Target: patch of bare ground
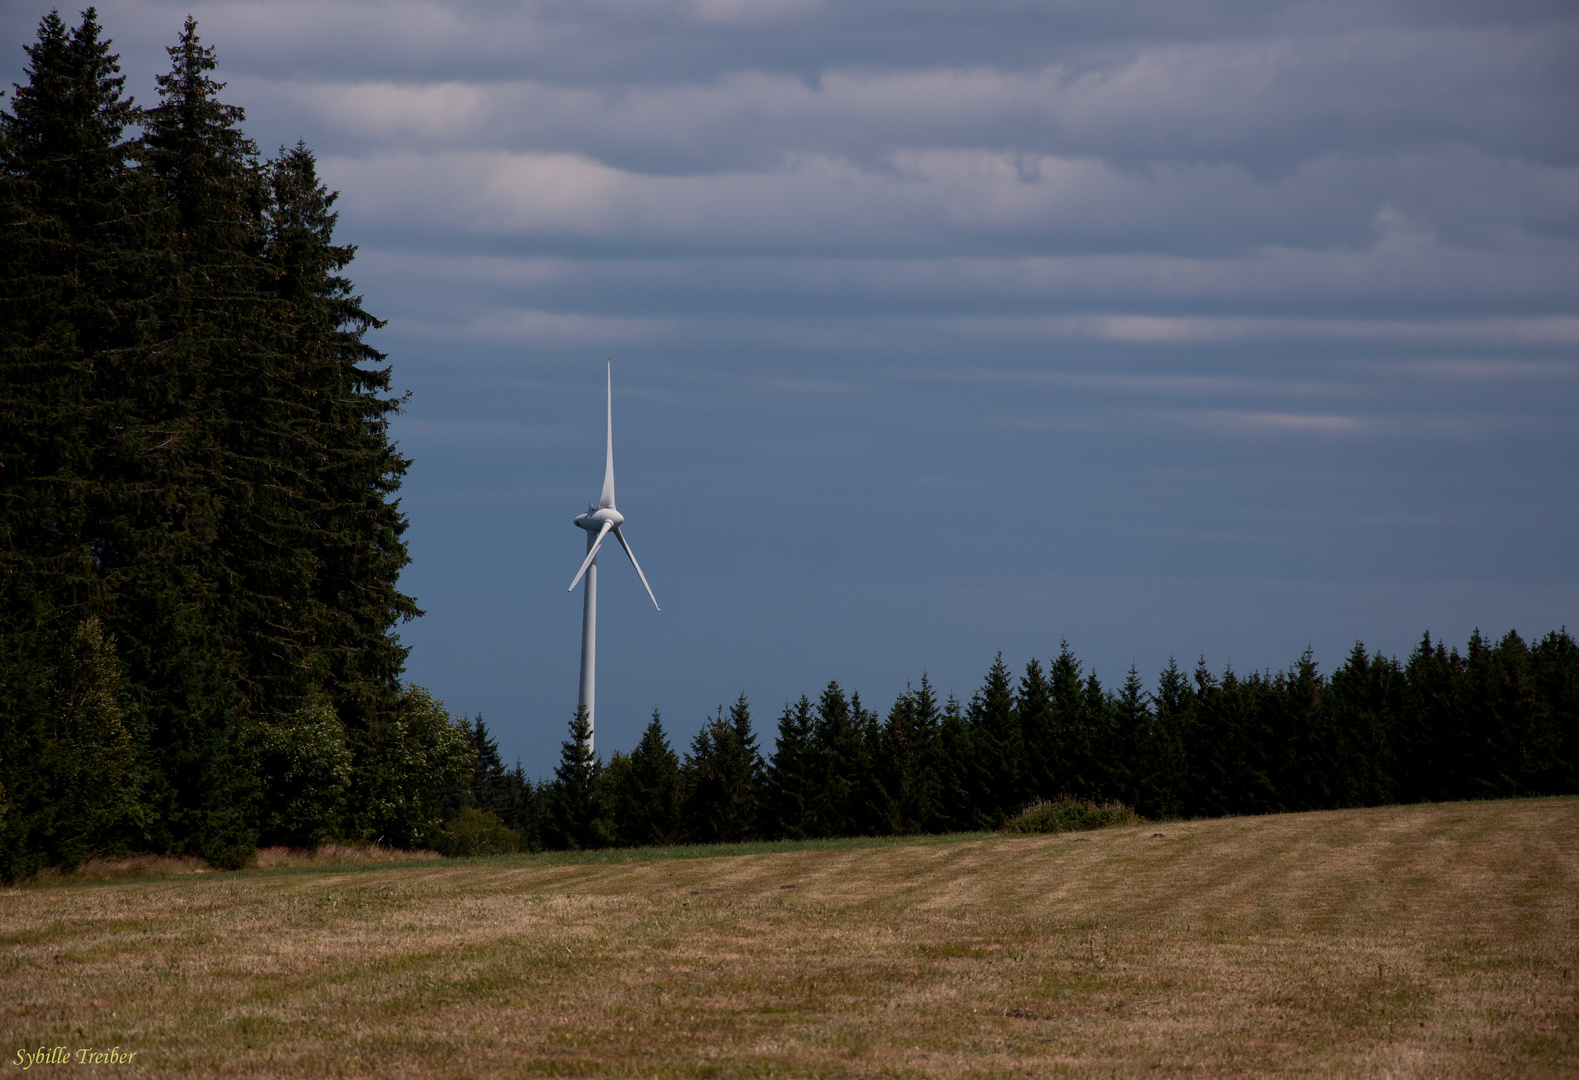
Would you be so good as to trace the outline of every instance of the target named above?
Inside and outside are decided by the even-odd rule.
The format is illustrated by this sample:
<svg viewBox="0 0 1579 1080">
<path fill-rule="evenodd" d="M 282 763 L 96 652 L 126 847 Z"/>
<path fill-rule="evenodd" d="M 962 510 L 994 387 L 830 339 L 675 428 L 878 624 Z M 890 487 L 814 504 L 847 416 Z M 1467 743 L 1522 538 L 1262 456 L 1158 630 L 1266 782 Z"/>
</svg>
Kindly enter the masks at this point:
<svg viewBox="0 0 1579 1080">
<path fill-rule="evenodd" d="M 137 1049 L 125 1076 L 1132 1076 L 1558 1077 L 1579 1073 L 1579 799 L 1553 799 L 1393 808 L 1138 826 L 1070 836 L 995 836 L 835 850 L 791 846 L 720 857 L 579 861 L 527 856 L 485 861 L 342 865 L 274 859 L 276 869 L 0 891 L 2 1053 L 53 1046 Z"/>
</svg>

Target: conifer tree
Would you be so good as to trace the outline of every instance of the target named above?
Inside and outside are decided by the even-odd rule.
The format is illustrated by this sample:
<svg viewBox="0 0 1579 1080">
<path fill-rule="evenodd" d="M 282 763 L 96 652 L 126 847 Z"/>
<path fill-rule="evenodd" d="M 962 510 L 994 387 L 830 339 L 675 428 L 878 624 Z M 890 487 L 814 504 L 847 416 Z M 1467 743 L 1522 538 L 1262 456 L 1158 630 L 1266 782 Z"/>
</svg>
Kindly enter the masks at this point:
<svg viewBox="0 0 1579 1080">
<path fill-rule="evenodd" d="M 1579 646 L 1565 628 L 1545 635 L 1531 648 L 1531 670 L 1540 698 L 1545 704 L 1554 739 L 1547 791 L 1553 793 L 1571 794 L 1579 791 Z"/>
<path fill-rule="evenodd" d="M 473 804 L 481 809 L 496 812 L 508 805 L 509 774 L 500 756 L 497 741 L 489 731 L 482 714 L 478 713 L 467 726 L 467 735 L 473 759 L 472 773 L 469 785 Z"/>
<path fill-rule="evenodd" d="M 1402 702 L 1401 670 L 1394 659 L 1368 655 L 1363 643 L 1356 641 L 1344 665 L 1335 671 L 1330 681 L 1330 697 L 1342 758 L 1338 805 L 1353 806 L 1380 805 L 1396 801 L 1396 730 Z"/>
<path fill-rule="evenodd" d="M 630 846 L 667 845 L 678 841 L 682 833 L 679 802 L 680 782 L 680 764 L 664 729 L 659 711 L 655 708 L 638 744 L 629 757 L 621 781 L 609 784 L 610 814 L 614 822 L 619 843 Z"/>
<path fill-rule="evenodd" d="M 26 745 L 29 754 L 4 772 L 4 790 L 0 792 L 0 879 L 10 882 L 52 865 L 72 868 L 94 854 L 129 846 L 136 839 L 132 829 L 137 813 L 134 742 L 123 720 L 124 688 L 112 641 L 106 637 L 96 616 L 83 621 L 43 673 L 41 697 L 49 706 L 32 720 Z"/>
<path fill-rule="evenodd" d="M 256 590 L 271 599 L 276 625 L 291 626 L 295 640 L 288 646 L 307 681 L 325 688 L 356 739 L 375 715 L 392 707 L 407 651 L 394 634 L 395 625 L 421 614 L 412 599 L 397 591 L 397 576 L 409 560 L 403 539 L 406 522 L 393 500 L 409 462 L 391 444 L 387 424 L 404 399 L 389 396 L 390 374 L 382 355 L 363 341 L 367 331 L 383 324 L 365 311 L 342 272 L 354 257 L 355 247 L 333 243 L 335 196 L 318 181 L 313 154 L 299 143 L 268 164 L 265 175 L 265 259 L 271 321 L 285 332 L 276 338 L 269 381 L 278 412 L 276 434 L 268 450 L 268 487 L 287 497 L 274 500 L 291 515 L 291 542 L 297 545 L 297 565 L 279 568 L 277 560 L 253 559 Z"/>
<path fill-rule="evenodd" d="M 909 687 L 896 699 L 881 733 L 883 776 L 890 807 L 889 831 L 904 835 L 938 830 L 938 742 L 939 706 L 927 675 L 923 672 L 919 687 Z"/>
<path fill-rule="evenodd" d="M 1057 773 L 1058 755 L 1050 686 L 1038 660 L 1031 658 L 1020 680 L 1015 702 L 1016 717 L 1019 728 L 1023 762 L 1018 798 L 1021 805 L 1037 799 L 1054 799 L 1062 791 Z"/>
<path fill-rule="evenodd" d="M 1555 753 L 1560 736 L 1538 694 L 1530 668 L 1529 650 L 1516 632 L 1510 631 L 1494 644 L 1481 637 L 1477 629 L 1471 638 L 1465 666 L 1468 713 L 1473 719 L 1470 736 L 1479 756 L 1475 773 L 1476 797 L 1506 797 L 1526 795 L 1551 790 Z"/>
<path fill-rule="evenodd" d="M 1404 717 L 1399 726 L 1400 797 L 1404 802 L 1435 801 L 1466 797 L 1469 785 L 1461 779 L 1459 726 L 1462 663 L 1456 649 L 1450 653 L 1441 642 L 1433 642 L 1429 632 L 1424 633 L 1405 666 L 1406 686 Z"/>
<path fill-rule="evenodd" d="M 956 697 L 951 693 L 947 698 L 939 725 L 938 744 L 938 768 L 939 784 L 938 813 L 939 831 L 975 830 L 982 827 L 982 818 L 975 804 L 972 783 L 974 774 L 972 729 L 966 720 Z"/>
<path fill-rule="evenodd" d="M 1095 784 L 1094 797 L 1100 800 L 1123 800 L 1132 783 L 1133 759 L 1127 754 L 1115 701 L 1104 689 L 1094 669 L 1087 674 L 1084 693 L 1084 708 L 1091 729 L 1095 763 Z"/>
<path fill-rule="evenodd" d="M 729 721 L 747 762 L 753 797 L 753 817 L 759 832 L 761 823 L 761 804 L 767 787 L 767 767 L 752 725 L 749 702 L 743 691 L 729 709 Z"/>
<path fill-rule="evenodd" d="M 1158 749 L 1159 779 L 1152 785 L 1165 794 L 1168 815 L 1191 816 L 1200 814 L 1198 790 L 1193 771 L 1193 748 L 1197 738 L 1195 727 L 1195 696 L 1187 676 L 1180 670 L 1174 657 L 1170 656 L 1167 665 L 1159 676 L 1157 688 L 1152 697 L 1155 736 L 1151 741 Z"/>
<path fill-rule="evenodd" d="M 147 206 L 147 186 L 131 164 L 137 143 L 123 132 L 138 117 L 133 101 L 121 95 L 124 79 L 90 8 L 73 32 L 52 12 L 40 22 L 38 43 L 27 47 L 29 84 L 15 87 L 11 113 L 0 113 L 0 368 L 0 578 L 6 591 L 0 610 L 8 632 L 55 633 L 55 650 L 76 624 L 102 610 L 103 589 L 96 566 L 102 542 L 95 528 L 97 455 L 106 434 L 120 421 L 112 372 L 116 353 L 136 340 L 139 223 Z"/>
<path fill-rule="evenodd" d="M 808 812 L 810 834 L 819 837 L 834 837 L 858 834 L 862 827 L 860 798 L 863 778 L 868 768 L 863 731 L 852 711 L 850 701 L 837 681 L 831 681 L 819 696 L 813 733 L 812 782 Z"/>
<path fill-rule="evenodd" d="M 1048 682 L 1051 712 L 1051 735 L 1048 741 L 1048 752 L 1052 759 L 1052 771 L 1057 783 L 1057 795 L 1084 795 L 1088 789 L 1091 769 L 1088 740 L 1083 721 L 1085 710 L 1082 664 L 1074 655 L 1067 640 L 1061 640 L 1059 653 L 1049 665 Z"/>
<path fill-rule="evenodd" d="M 749 715 L 743 694 L 734 715 L 726 720 L 721 706 L 716 715 L 707 721 L 694 737 L 682 769 L 683 802 L 687 836 L 695 843 L 737 842 L 753 838 L 756 834 L 757 802 L 757 767 L 754 761 L 754 745 L 748 745 L 741 735 L 741 726 L 749 733 Z M 744 719 L 744 724 L 737 727 L 736 714 Z"/>
<path fill-rule="evenodd" d="M 973 802 L 981 827 L 997 828 L 1021 806 L 1023 747 L 1010 674 L 999 652 L 979 691 L 973 697 L 968 711 L 972 748 L 970 782 Z"/>
<path fill-rule="evenodd" d="M 1166 752 L 1159 738 L 1159 731 L 1138 671 L 1132 664 L 1121 687 L 1110 699 L 1109 708 L 1114 727 L 1115 756 L 1124 764 L 1125 774 L 1122 787 L 1111 794 L 1147 817 L 1165 816 L 1169 811 L 1157 809 L 1168 802 L 1162 786 L 1167 782 L 1164 762 Z"/>
<path fill-rule="evenodd" d="M 104 555 L 102 471 L 105 436 L 125 421 L 114 372 L 119 353 L 137 340 L 142 277 L 139 236 L 148 188 L 131 164 L 137 143 L 124 135 L 138 115 L 91 7 L 71 32 L 54 11 L 40 21 L 37 43 L 26 47 L 28 84 L 15 87 L 10 113 L 0 112 L 0 786 L 11 805 L 0 826 L 0 878 L 9 880 L 43 862 L 71 862 L 106 844 L 137 844 L 138 838 L 122 831 L 143 816 L 122 817 L 116 827 L 81 825 L 102 815 L 88 806 L 58 805 L 62 797 L 135 804 L 135 771 L 110 770 L 100 786 L 82 790 L 73 779 L 85 760 L 64 739 L 66 717 L 83 715 L 69 699 L 81 656 L 96 675 L 103 700 L 135 751 L 143 730 L 136 709 L 121 693 L 122 666 L 107 650 L 115 635 L 101 620 L 110 609 L 100 564 Z"/>
<path fill-rule="evenodd" d="M 162 827 L 153 845 L 196 851 L 225 866 L 246 860 L 256 840 L 259 782 L 248 745 L 254 737 L 244 647 L 233 628 L 251 607 L 234 592 L 237 582 L 223 525 L 224 506 L 247 498 L 225 452 L 244 423 L 233 402 L 246 396 L 238 375 L 252 366 L 259 285 L 254 147 L 241 131 L 242 110 L 218 102 L 212 51 L 201 46 L 190 18 L 171 54 L 172 71 L 157 78 L 160 103 L 144 115 L 143 171 L 157 187 L 161 205 L 148 246 L 160 290 L 149 314 L 155 340 L 131 352 L 118 372 L 129 419 L 105 455 L 114 493 L 105 513 L 103 570 L 114 597 L 114 626 L 147 729 L 153 773 L 152 816 Z"/>
<path fill-rule="evenodd" d="M 548 842 L 551 847 L 574 850 L 581 850 L 607 846 L 611 832 L 604 819 L 601 785 L 602 764 L 592 750 L 590 720 L 584 705 L 579 705 L 569 727 L 570 738 L 562 743 L 560 761 L 556 767 L 549 794 Z"/>
<path fill-rule="evenodd" d="M 771 815 L 771 836 L 784 839 L 801 839 L 812 835 L 812 804 L 815 781 L 815 728 L 812 703 L 803 695 L 792 707 L 787 701 L 778 724 L 775 748 L 769 767 L 769 811 Z"/>
</svg>

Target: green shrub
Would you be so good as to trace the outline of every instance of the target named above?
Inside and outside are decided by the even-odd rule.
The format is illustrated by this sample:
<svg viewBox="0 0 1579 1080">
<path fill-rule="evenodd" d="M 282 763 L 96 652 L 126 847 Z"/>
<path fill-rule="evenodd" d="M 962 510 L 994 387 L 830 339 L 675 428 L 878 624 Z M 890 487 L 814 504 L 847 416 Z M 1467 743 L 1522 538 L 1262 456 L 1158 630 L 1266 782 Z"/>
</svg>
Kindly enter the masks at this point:
<svg viewBox="0 0 1579 1080">
<path fill-rule="evenodd" d="M 472 807 L 465 807 L 444 825 L 441 853 L 456 857 L 479 856 L 512 853 L 520 849 L 520 834 L 507 827 L 497 814 Z"/>
<path fill-rule="evenodd" d="M 261 763 L 265 786 L 262 843 L 312 849 L 336 835 L 350 780 L 351 760 L 344 730 L 332 707 L 324 700 L 315 700 L 272 724 L 264 725 L 261 734 Z"/>
<path fill-rule="evenodd" d="M 353 746 L 348 838 L 406 849 L 437 848 L 444 844 L 444 825 L 468 801 L 476 756 L 471 746 L 469 721 L 452 715 L 422 687 L 408 684 L 403 690 L 397 710 L 356 735 Z"/>
<path fill-rule="evenodd" d="M 1143 823 L 1143 819 L 1130 807 L 1115 801 L 1098 803 L 1093 801 L 1064 796 L 1055 801 L 1037 800 L 1027 806 L 1005 824 L 1001 830 L 1010 833 L 1033 834 L 1048 834 L 1072 831 L 1087 831 L 1113 826 L 1136 825 Z"/>
</svg>

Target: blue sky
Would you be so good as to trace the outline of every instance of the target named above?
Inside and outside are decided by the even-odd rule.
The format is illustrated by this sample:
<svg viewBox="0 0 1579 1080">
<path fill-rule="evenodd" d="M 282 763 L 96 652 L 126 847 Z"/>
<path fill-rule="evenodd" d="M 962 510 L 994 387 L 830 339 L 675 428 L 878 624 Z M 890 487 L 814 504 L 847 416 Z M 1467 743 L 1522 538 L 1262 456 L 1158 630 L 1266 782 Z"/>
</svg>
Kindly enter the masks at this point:
<svg viewBox="0 0 1579 1080">
<path fill-rule="evenodd" d="M 1356 641 L 1403 656 L 1426 628 L 1446 640 L 1579 624 L 1579 66 L 1579 13 L 1568 3 L 825 3 L 818 0 L 494 3 L 111 0 L 98 8 L 142 102 L 189 10 L 260 145 L 308 141 L 341 199 L 340 239 L 361 245 L 352 277 L 387 327 L 374 336 L 413 398 L 395 433 L 415 462 L 404 492 L 413 562 L 403 582 L 429 613 L 404 629 L 411 677 L 466 714 L 480 712 L 532 774 L 550 769 L 575 701 L 580 601 L 564 592 L 583 549 L 571 520 L 601 485 L 603 362 L 613 361 L 619 507 L 663 610 L 655 613 L 628 564 L 601 560 L 599 749 L 629 748 L 655 705 L 680 743 L 717 704 L 747 693 L 766 744 L 782 702 L 837 678 L 880 709 L 919 674 L 967 698 L 998 649 L 1016 668 L 1069 642 L 1108 681 L 1135 664 L 1149 682 L 1170 656 L 1245 669 L 1286 666 L 1308 645 L 1329 671 Z M 10 82 L 42 9 L 11 1 L 0 16 Z"/>
</svg>

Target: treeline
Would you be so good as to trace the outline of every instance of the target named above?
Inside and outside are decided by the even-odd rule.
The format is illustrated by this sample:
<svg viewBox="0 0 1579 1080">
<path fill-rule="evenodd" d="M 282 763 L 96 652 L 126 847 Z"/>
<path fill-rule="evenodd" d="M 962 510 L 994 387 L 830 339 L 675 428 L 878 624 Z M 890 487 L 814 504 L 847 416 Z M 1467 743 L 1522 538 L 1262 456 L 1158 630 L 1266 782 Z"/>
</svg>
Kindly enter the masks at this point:
<svg viewBox="0 0 1579 1080">
<path fill-rule="evenodd" d="M 538 785 L 504 768 L 480 717 L 469 728 L 477 761 L 472 802 L 513 830 L 505 842 L 539 849 L 927 833 L 998 828 L 1028 803 L 1064 797 L 1125 804 L 1149 818 L 1185 818 L 1579 792 L 1579 647 L 1564 629 L 1528 645 L 1514 632 L 1493 643 L 1476 633 L 1462 654 L 1425 636 L 1405 663 L 1354 647 L 1341 668 L 1326 677 L 1308 653 L 1284 672 L 1215 673 L 1202 661 L 1189 673 L 1171 662 L 1149 688 L 1133 668 L 1118 687 L 1107 688 L 1064 646 L 1046 667 L 1034 659 L 1017 676 L 998 657 L 969 703 L 940 699 L 924 675 L 881 716 L 833 682 L 814 701 L 804 696 L 784 707 L 770 755 L 759 749 L 745 696 L 707 720 L 682 757 L 673 749 L 656 711 L 632 753 L 615 752 L 606 764 L 592 755 L 584 716 L 576 715 L 553 777 Z"/>
<path fill-rule="evenodd" d="M 407 556 L 395 495 L 408 464 L 388 437 L 387 421 L 399 407 L 383 357 L 363 339 L 378 324 L 343 275 L 355 248 L 335 243 L 333 202 L 305 145 L 263 159 L 242 130 L 243 110 L 220 102 L 214 55 L 187 20 L 148 109 L 126 96 L 116 60 L 90 8 L 71 29 L 54 12 L 42 19 L 25 74 L 0 116 L 0 878 L 9 880 L 106 851 L 192 852 L 223 866 L 242 865 L 259 843 L 310 844 L 329 835 L 429 845 L 466 791 L 470 756 L 464 732 L 422 692 L 401 687 L 405 652 L 393 628 L 419 611 L 396 585 Z"/>
</svg>

